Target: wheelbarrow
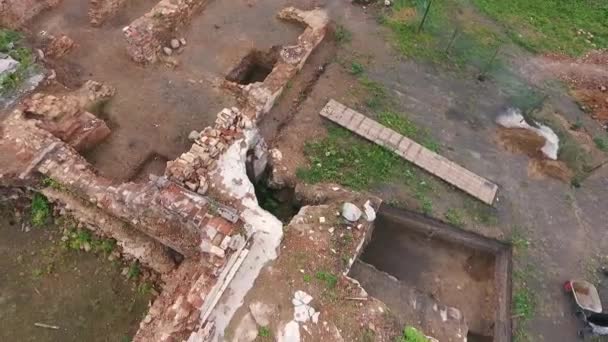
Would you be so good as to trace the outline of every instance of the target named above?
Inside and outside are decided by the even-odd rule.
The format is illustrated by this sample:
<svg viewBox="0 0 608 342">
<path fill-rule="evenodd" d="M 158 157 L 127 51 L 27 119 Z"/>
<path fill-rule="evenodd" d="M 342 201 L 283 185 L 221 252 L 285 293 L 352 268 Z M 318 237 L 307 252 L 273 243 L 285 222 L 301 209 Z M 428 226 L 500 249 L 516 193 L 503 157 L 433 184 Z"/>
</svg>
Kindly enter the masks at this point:
<svg viewBox="0 0 608 342">
<path fill-rule="evenodd" d="M 576 315 L 583 320 L 585 324 L 585 328 L 579 331 L 579 336 L 583 339 L 586 335 L 597 336 L 608 336 L 608 314 L 602 313 L 602 304 L 596 287 L 592 284 L 583 280 L 569 280 L 564 283 L 564 290 L 569 293 L 572 293 L 576 304 L 578 308 Z"/>
</svg>

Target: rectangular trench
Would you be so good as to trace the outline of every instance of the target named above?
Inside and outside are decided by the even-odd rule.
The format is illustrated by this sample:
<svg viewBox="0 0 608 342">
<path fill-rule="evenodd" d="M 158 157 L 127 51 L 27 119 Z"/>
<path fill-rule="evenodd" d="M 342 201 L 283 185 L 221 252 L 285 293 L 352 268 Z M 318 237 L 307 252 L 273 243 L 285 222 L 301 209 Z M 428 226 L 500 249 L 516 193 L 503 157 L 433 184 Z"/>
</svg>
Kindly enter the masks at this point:
<svg viewBox="0 0 608 342">
<path fill-rule="evenodd" d="M 456 308 L 462 312 L 469 328 L 467 341 L 494 341 L 499 342 L 511 340 L 511 250 L 509 245 L 446 224 L 419 214 L 383 205 L 378 213 L 371 239 L 350 272 L 350 276 L 358 280 L 369 293 L 388 304 L 404 324 L 416 325 L 428 318 L 421 306 L 429 305 L 437 312 L 437 303 Z"/>
</svg>

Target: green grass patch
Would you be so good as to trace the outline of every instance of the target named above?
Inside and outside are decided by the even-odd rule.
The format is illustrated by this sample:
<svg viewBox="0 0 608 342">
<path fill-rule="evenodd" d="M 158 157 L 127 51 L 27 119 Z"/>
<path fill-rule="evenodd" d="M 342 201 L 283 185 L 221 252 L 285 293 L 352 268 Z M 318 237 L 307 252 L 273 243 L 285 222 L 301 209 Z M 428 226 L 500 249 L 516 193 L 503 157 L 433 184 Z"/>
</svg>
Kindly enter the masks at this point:
<svg viewBox="0 0 608 342">
<path fill-rule="evenodd" d="M 261 337 L 271 337 L 271 334 L 272 336 L 270 329 L 267 327 L 263 326 L 259 328 L 258 332 L 258 336 Z"/>
<path fill-rule="evenodd" d="M 463 227 L 465 224 L 465 220 L 464 213 L 459 209 L 453 208 L 449 208 L 445 214 L 445 217 L 446 221 L 452 225 L 459 227 Z"/>
<path fill-rule="evenodd" d="M 316 273 L 315 278 L 320 281 L 323 282 L 328 289 L 334 289 L 337 284 L 338 280 L 337 276 L 332 273 L 324 271 L 320 271 Z"/>
<path fill-rule="evenodd" d="M 298 177 L 308 183 L 335 182 L 359 190 L 369 188 L 372 183 L 393 180 L 398 174 L 407 178 L 414 178 L 414 169 L 394 153 L 374 144 L 365 141 L 353 135 L 348 131 L 332 124 L 328 129 L 328 136 L 320 141 L 307 143 L 304 150 L 310 161 L 310 166 L 306 168 L 300 168 L 297 172 Z"/>
<path fill-rule="evenodd" d="M 346 29 L 343 25 L 339 24 L 337 24 L 335 30 L 334 35 L 336 42 L 340 45 L 348 43 L 352 40 L 352 33 Z"/>
<path fill-rule="evenodd" d="M 9 75 L 5 76 L 0 79 L 0 94 L 3 94 L 14 89 L 26 79 L 29 68 L 33 65 L 34 59 L 31 50 L 22 45 L 22 36 L 18 33 L 12 30 L 0 29 L 0 52 L 8 55 L 20 63 L 16 71 Z"/>
<path fill-rule="evenodd" d="M 134 261 L 130 266 L 127 273 L 127 278 L 130 279 L 138 279 L 142 272 L 138 261 Z"/>
<path fill-rule="evenodd" d="M 356 61 L 352 61 L 350 66 L 350 70 L 349 71 L 352 75 L 359 76 L 363 74 L 365 70 L 363 65 L 360 63 Z"/>
<path fill-rule="evenodd" d="M 48 220 L 51 216 L 51 208 L 49 203 L 46 197 L 41 194 L 37 193 L 33 197 L 31 203 L 31 221 L 32 225 L 36 227 L 40 227 L 44 225 Z"/>
<path fill-rule="evenodd" d="M 422 332 L 413 327 L 409 326 L 407 326 L 404 330 L 402 334 L 402 335 L 397 338 L 397 342 L 428 342 L 429 340 Z"/>
<path fill-rule="evenodd" d="M 597 148 L 602 151 L 607 152 L 608 152 L 608 137 L 595 137 L 593 140 Z"/>
<path fill-rule="evenodd" d="M 61 191 L 66 190 L 65 186 L 60 183 L 57 181 L 49 177 L 42 179 L 41 185 L 44 187 L 49 187 L 56 190 L 60 190 Z"/>
<path fill-rule="evenodd" d="M 489 62 L 498 47 L 503 44 L 504 39 L 498 32 L 475 21 L 473 17 L 459 15 L 465 5 L 462 1 L 454 0 L 434 1 L 431 6 L 426 20 L 420 32 L 419 27 L 429 0 L 396 0 L 390 10 L 386 10 L 381 21 L 386 26 L 393 32 L 393 39 L 398 50 L 405 56 L 438 64 L 459 68 L 472 64 L 478 68 L 484 68 Z"/>
<path fill-rule="evenodd" d="M 527 288 L 523 288 L 516 291 L 513 296 L 513 314 L 526 320 L 532 318 L 535 312 L 534 297 L 532 292 Z"/>
<path fill-rule="evenodd" d="M 102 254 L 106 256 L 113 252 L 116 247 L 116 241 L 112 239 L 99 238 L 93 235 L 89 230 L 85 229 L 67 228 L 66 226 L 63 239 L 62 237 L 63 244 L 66 249 L 75 250 L 77 251 L 82 250 L 86 252 L 92 252 L 98 254 Z"/>
<path fill-rule="evenodd" d="M 401 158 L 393 152 L 355 136 L 347 130 L 332 124 L 328 128 L 328 134 L 326 138 L 318 141 L 310 142 L 305 145 L 304 151 L 309 161 L 309 166 L 297 170 L 297 177 L 307 183 L 334 182 L 358 190 L 369 190 L 373 185 L 389 182 L 394 182 L 406 185 L 412 192 L 413 197 L 419 201 L 421 211 L 429 216 L 433 210 L 433 203 L 429 195 L 435 190 L 432 179 L 410 163 Z"/>
<path fill-rule="evenodd" d="M 365 105 L 373 111 L 377 111 L 384 110 L 390 106 L 390 100 L 386 91 L 384 87 L 379 83 L 372 80 L 365 76 L 359 78 L 359 82 L 364 92 L 365 101 Z"/>
<path fill-rule="evenodd" d="M 573 56 L 579 55 L 591 49 L 608 47 L 608 26 L 606 22 L 608 15 L 608 2 L 599 0 L 580 1 L 568 0 L 472 0 L 478 8 L 492 18 L 504 25 L 510 38 L 515 42 L 527 49 L 534 52 L 554 52 L 563 53 Z"/>
<path fill-rule="evenodd" d="M 535 277 L 534 269 L 530 265 L 522 267 L 516 268 L 513 273 L 513 278 L 514 288 L 512 296 L 512 309 L 513 317 L 517 319 L 519 323 L 523 326 L 536 314 L 537 300 L 537 296 L 528 285 Z"/>
<path fill-rule="evenodd" d="M 509 243 L 510 242 L 514 249 L 516 253 L 525 253 L 528 249 L 530 245 L 530 241 L 528 239 L 525 235 L 522 229 L 518 227 L 514 227 L 511 236 Z"/>
</svg>

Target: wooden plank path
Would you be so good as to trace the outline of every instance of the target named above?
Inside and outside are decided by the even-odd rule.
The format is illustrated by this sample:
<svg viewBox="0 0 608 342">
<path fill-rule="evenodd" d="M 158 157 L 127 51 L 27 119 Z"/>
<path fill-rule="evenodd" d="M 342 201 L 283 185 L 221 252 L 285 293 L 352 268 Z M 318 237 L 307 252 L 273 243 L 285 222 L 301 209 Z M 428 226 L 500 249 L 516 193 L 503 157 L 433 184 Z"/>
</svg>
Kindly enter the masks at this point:
<svg viewBox="0 0 608 342">
<path fill-rule="evenodd" d="M 493 205 L 498 189 L 497 185 L 419 144 L 414 141 L 343 105 L 332 98 L 321 111 L 320 115 L 349 130 L 396 153 L 400 156 L 485 203 Z"/>
</svg>

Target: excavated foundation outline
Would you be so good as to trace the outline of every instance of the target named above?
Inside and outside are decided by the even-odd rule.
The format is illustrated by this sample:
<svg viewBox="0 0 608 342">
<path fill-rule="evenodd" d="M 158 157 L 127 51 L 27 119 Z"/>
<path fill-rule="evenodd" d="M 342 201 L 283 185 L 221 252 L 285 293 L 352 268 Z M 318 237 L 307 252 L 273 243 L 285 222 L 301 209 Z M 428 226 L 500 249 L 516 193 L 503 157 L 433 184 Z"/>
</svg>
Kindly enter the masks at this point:
<svg viewBox="0 0 608 342">
<path fill-rule="evenodd" d="M 30 104 L 31 118 L 27 120 L 22 109 L 18 109 L 5 121 L 0 142 L 0 152 L 14 156 L 14 162 L 0 166 L 0 186 L 31 186 L 42 178 L 52 179 L 60 188 L 41 190 L 51 200 L 61 203 L 73 215 L 92 229 L 117 240 L 125 253 L 130 254 L 161 274 L 166 284 L 141 324 L 134 341 L 206 340 L 219 338 L 262 267 L 275 258 L 282 236 L 282 222 L 258 206 L 253 186 L 247 177 L 246 160 L 249 151 L 253 151 L 254 170 L 265 170 L 268 149 L 256 128 L 256 121 L 268 112 L 287 84 L 303 66 L 310 54 L 324 38 L 328 22 L 327 13 L 319 8 L 305 12 L 289 6 L 278 13 L 280 18 L 304 23 L 306 27 L 295 45 L 281 47 L 272 69 L 263 81 L 246 84 L 230 84 L 238 96 L 239 108 L 226 108 L 219 113 L 214 126 L 205 128 L 190 150 L 167 164 L 164 176 L 150 178 L 149 182 L 117 184 L 97 174 L 93 167 L 74 149 L 82 139 L 61 140 L 45 127 L 45 119 L 39 121 L 42 105 Z M 74 130 L 87 132 L 87 144 L 106 138 L 88 134 L 88 124 L 99 120 L 75 100 L 71 113 L 52 113 L 77 123 Z M 165 246 L 179 252 L 185 258 L 178 267 Z M 231 296 L 218 304 L 227 288 Z M 40 101 L 55 102 L 56 98 L 46 96 Z M 183 8 L 190 17 L 196 8 Z M 84 89 L 95 95 L 98 89 Z M 207 2 L 194 1 L 195 7 Z M 167 5 L 162 0 L 157 7 Z"/>
</svg>

